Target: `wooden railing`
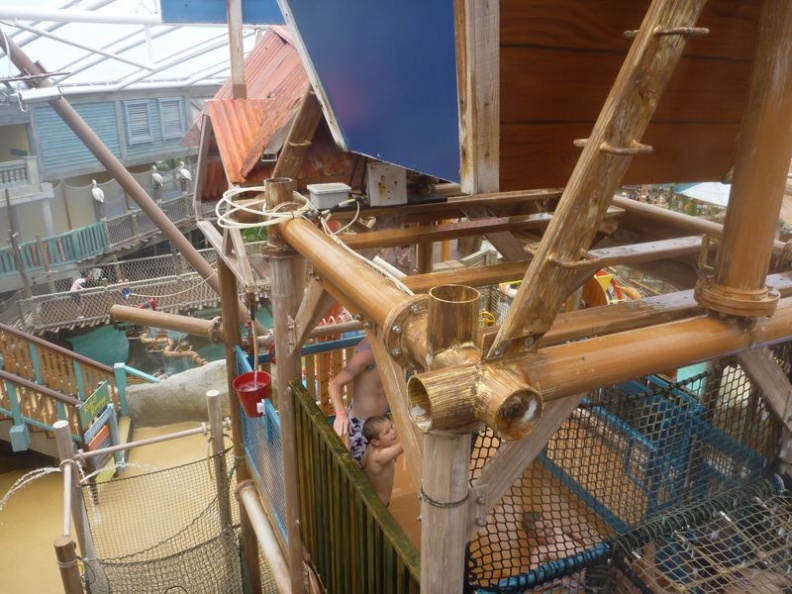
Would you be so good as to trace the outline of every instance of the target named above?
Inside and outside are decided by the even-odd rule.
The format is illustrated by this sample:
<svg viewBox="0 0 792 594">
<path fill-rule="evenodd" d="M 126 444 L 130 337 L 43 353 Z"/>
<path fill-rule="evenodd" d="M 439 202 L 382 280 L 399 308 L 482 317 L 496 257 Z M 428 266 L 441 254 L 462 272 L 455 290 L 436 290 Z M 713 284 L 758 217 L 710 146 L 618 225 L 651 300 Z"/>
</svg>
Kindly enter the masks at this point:
<svg viewBox="0 0 792 594">
<path fill-rule="evenodd" d="M 53 236 L 21 243 L 19 247 L 19 255 L 26 272 L 40 272 L 69 266 L 96 258 L 104 254 L 145 240 L 158 233 L 159 229 L 151 222 L 147 215 L 136 209 L 119 216 Z M 183 194 L 175 198 L 161 203 L 161 208 L 175 224 L 182 224 L 193 220 L 192 196 Z M 11 247 L 0 248 L 0 279 L 5 276 L 18 276 L 20 273 Z"/>
<path fill-rule="evenodd" d="M 37 385 L 43 392 L 47 389 L 78 401 L 87 399 L 102 382 L 108 382 L 112 402 L 117 411 L 126 413 L 126 406 L 122 396 L 117 392 L 114 369 L 83 356 L 0 323 L 0 356 L 3 370 L 8 374 Z M 38 420 L 45 423 L 51 420 L 46 409 L 34 407 L 30 410 L 42 416 Z"/>
<path fill-rule="evenodd" d="M 303 347 L 303 383 L 295 381 L 290 384 L 295 394 L 295 424 L 300 502 L 301 536 L 309 556 L 328 592 L 342 592 L 350 594 L 419 594 L 420 555 L 401 527 L 385 507 L 317 404 L 322 402 L 328 409 L 326 385 L 332 374 L 340 371 L 360 337 L 320 342 Z M 246 459 L 276 527 L 276 532 L 283 546 L 286 541 L 284 480 L 281 453 L 281 427 L 278 412 L 267 401 L 265 417 L 251 418 L 243 413 L 243 430 Z M 252 366 L 237 346 L 237 373 L 251 372 Z M 269 355 L 261 355 L 259 369 L 269 364 Z"/>
<path fill-rule="evenodd" d="M 10 418 L 15 426 L 26 425 L 41 430 L 52 431 L 54 423 L 58 420 L 67 420 L 72 436 L 79 443 L 83 443 L 83 434 L 79 411 L 80 401 L 51 389 L 2 370 L 0 370 L 0 415 Z"/>
<path fill-rule="evenodd" d="M 375 493 L 366 477 L 333 430 L 311 396 L 300 383 L 294 381 L 291 385 L 296 397 L 295 416 L 300 502 L 301 531 L 303 542 L 328 592 L 397 594 L 418 593 L 420 589 L 420 555 L 406 534 Z"/>
</svg>

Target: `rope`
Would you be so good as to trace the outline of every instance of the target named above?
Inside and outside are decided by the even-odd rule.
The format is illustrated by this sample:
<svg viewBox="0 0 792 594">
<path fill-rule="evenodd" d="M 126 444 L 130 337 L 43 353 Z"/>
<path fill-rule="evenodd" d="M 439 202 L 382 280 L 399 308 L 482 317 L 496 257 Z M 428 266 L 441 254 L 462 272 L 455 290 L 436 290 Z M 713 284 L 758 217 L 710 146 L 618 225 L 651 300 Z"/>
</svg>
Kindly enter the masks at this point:
<svg viewBox="0 0 792 594">
<path fill-rule="evenodd" d="M 217 271 L 214 271 L 212 274 L 205 278 L 201 281 L 184 290 L 169 294 L 161 295 L 150 295 L 131 292 L 127 293 L 128 296 L 134 296 L 146 298 L 150 298 L 159 299 L 177 296 L 182 294 L 188 292 L 192 291 L 204 284 L 217 275 Z"/>
</svg>

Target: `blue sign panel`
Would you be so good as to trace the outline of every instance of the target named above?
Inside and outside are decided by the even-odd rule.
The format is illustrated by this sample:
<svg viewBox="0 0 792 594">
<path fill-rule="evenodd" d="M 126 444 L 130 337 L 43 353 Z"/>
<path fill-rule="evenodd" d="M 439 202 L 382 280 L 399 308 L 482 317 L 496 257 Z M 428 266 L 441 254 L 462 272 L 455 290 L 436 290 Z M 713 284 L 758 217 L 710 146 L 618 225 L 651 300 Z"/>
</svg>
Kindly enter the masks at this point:
<svg viewBox="0 0 792 594">
<path fill-rule="evenodd" d="M 163 23 L 186 24 L 194 23 L 215 24 L 227 23 L 227 2 L 218 0 L 160 0 L 161 6 Z M 283 24 L 284 20 L 276 0 L 242 0 L 242 20 L 244 24 Z"/>
<path fill-rule="evenodd" d="M 404 0 L 387 2 L 365 0 L 282 0 L 288 9 L 300 34 L 348 149 L 450 181 L 459 181 L 459 146 L 453 1 Z"/>
</svg>

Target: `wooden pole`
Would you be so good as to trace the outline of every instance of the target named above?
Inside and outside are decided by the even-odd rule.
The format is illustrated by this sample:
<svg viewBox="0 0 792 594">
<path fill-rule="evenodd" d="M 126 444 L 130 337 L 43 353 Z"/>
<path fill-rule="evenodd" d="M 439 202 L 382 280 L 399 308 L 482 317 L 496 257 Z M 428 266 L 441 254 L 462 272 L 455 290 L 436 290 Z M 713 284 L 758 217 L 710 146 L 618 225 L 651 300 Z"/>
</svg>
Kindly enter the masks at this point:
<svg viewBox="0 0 792 594">
<path fill-rule="evenodd" d="M 63 535 L 54 540 L 54 546 L 64 589 L 65 594 L 83 594 L 84 591 L 79 570 L 77 563 L 76 550 L 76 545 L 69 536 Z"/>
<path fill-rule="evenodd" d="M 71 499 L 71 506 L 72 518 L 77 534 L 77 538 L 82 556 L 91 558 L 95 556 L 90 535 L 86 528 L 82 511 L 82 494 L 79 483 L 79 476 L 77 472 L 72 472 Z M 58 420 L 53 425 L 58 456 L 61 462 L 68 460 L 75 461 L 75 454 L 69 424 L 64 420 Z"/>
<path fill-rule="evenodd" d="M 733 183 L 725 220 L 723 239 L 717 256 L 714 276 L 697 282 L 696 298 L 701 305 L 721 313 L 749 317 L 771 316 L 779 299 L 778 293 L 767 288 L 765 279 L 769 266 L 792 153 L 792 45 L 788 42 L 792 34 L 792 2 L 764 2 L 747 106 L 744 113 L 735 166 Z"/>
<path fill-rule="evenodd" d="M 215 479 L 218 499 L 221 527 L 223 531 L 232 529 L 229 494 L 227 480 L 227 467 L 224 454 L 224 445 L 223 424 L 220 394 L 218 390 L 208 390 L 206 394 L 209 426 L 211 438 L 212 454 L 214 459 Z M 229 398 L 234 397 L 230 393 Z"/>
<path fill-rule="evenodd" d="M 109 314 L 112 321 L 122 321 L 145 326 L 153 326 L 185 333 L 195 336 L 201 336 L 213 340 L 225 340 L 225 324 L 218 320 L 208 320 L 163 312 L 148 310 L 116 304 L 110 307 Z"/>
<path fill-rule="evenodd" d="M 19 234 L 16 228 L 10 196 L 10 191 L 6 188 L 4 191 L 6 205 L 9 222 L 9 242 L 11 247 L 11 251 L 18 271 L 22 279 L 25 295 L 28 298 L 32 297 L 32 291 L 29 278 L 19 249 L 18 240 Z"/>
<path fill-rule="evenodd" d="M 305 277 L 303 260 L 288 246 L 271 235 L 269 240 L 274 243 L 270 253 L 271 275 L 271 299 L 272 303 L 276 361 L 275 365 L 278 395 L 278 408 L 281 424 L 282 456 L 284 477 L 284 492 L 286 504 L 286 527 L 292 592 L 302 592 L 304 588 L 303 561 L 303 546 L 300 534 L 299 517 L 299 500 L 294 405 L 294 395 L 288 385 L 290 381 L 301 378 L 302 369 L 299 345 L 294 349 L 289 345 L 290 319 L 297 314 L 304 289 Z M 282 201 L 291 199 L 291 179 L 278 178 L 266 181 L 267 202 L 274 205 Z"/>
<path fill-rule="evenodd" d="M 242 9 L 242 4 L 241 0 L 227 0 L 227 7 L 228 27 L 229 39 L 232 93 L 232 97 L 236 99 L 245 99 L 247 96 L 247 90 L 245 80 L 244 61 Z"/>
<path fill-rule="evenodd" d="M 468 540 L 467 530 L 469 486 L 469 473 L 471 434 L 451 435 L 428 433 L 424 440 L 424 474 L 421 498 L 422 537 L 421 542 L 421 594 L 458 594 L 463 591 L 463 586 L 466 576 L 465 551 Z"/>
<path fill-rule="evenodd" d="M 236 470 L 237 484 L 250 479 L 250 472 L 246 462 L 243 438 L 241 406 L 232 384 L 236 374 L 237 367 L 235 345 L 241 344 L 238 291 L 236 277 L 222 259 L 217 258 L 217 267 L 220 289 L 221 312 L 224 323 L 225 343 L 224 341 L 229 407 L 232 430 L 232 441 Z M 242 553 L 242 562 L 246 568 L 253 594 L 261 594 L 261 577 L 258 550 L 253 529 L 245 513 L 240 513 Z"/>
</svg>

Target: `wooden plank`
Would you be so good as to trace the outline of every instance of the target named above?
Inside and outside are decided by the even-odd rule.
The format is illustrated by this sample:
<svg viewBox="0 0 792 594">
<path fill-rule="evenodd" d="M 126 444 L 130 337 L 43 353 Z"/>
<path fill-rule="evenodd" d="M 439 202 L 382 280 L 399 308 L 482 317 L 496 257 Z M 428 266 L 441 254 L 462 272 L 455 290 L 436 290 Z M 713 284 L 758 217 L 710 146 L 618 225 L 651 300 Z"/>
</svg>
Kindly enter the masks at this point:
<svg viewBox="0 0 792 594">
<path fill-rule="evenodd" d="M 684 47 L 684 39 L 677 36 L 655 36 L 655 31 L 695 26 L 705 0 L 697 0 L 683 3 L 670 0 L 654 0 L 649 10 L 592 132 L 588 136 L 583 151 L 535 256 L 532 260 L 524 280 L 489 353 L 490 357 L 521 349 L 548 329 L 567 296 L 575 289 L 576 273 L 570 266 L 579 261 L 583 251 L 589 249 L 614 193 L 632 160 L 632 154 L 619 152 L 645 143 L 644 133 Z"/>
<path fill-rule="evenodd" d="M 654 147 L 652 154 L 633 159 L 623 177 L 622 184 L 676 182 L 698 182 L 708 180 L 721 180 L 734 163 L 740 125 L 736 123 L 692 123 L 679 124 L 655 122 L 649 124 L 643 137 L 645 143 Z M 555 123 L 503 124 L 501 130 L 501 190 L 510 191 L 523 187 L 553 187 L 566 186 L 580 155 L 580 150 L 571 143 L 577 138 L 586 138 L 591 132 L 593 126 L 585 122 L 553 122 Z"/>
<path fill-rule="evenodd" d="M 630 43 L 623 35 L 624 31 L 638 29 L 650 4 L 649 0 L 596 0 L 501 0 L 501 42 L 503 46 L 520 45 L 626 53 Z M 690 40 L 684 54 L 724 58 L 732 61 L 743 60 L 749 61 L 753 58 L 761 5 L 761 0 L 718 0 L 706 4 L 700 19 L 700 26 L 710 28 L 710 35 Z"/>
<path fill-rule="evenodd" d="M 624 56 L 607 52 L 575 52 L 533 47 L 504 47 L 501 58 L 503 74 L 501 117 L 503 123 L 524 123 L 577 121 L 594 123 L 623 62 Z M 746 102 L 748 82 L 751 70 L 751 62 L 716 61 L 704 58 L 688 57 L 681 60 L 659 102 L 653 120 L 666 123 L 686 122 L 697 123 L 739 123 Z"/>
<path fill-rule="evenodd" d="M 304 157 L 308 150 L 322 116 L 321 106 L 310 85 L 303 99 L 301 106 L 273 171 L 272 177 L 288 177 L 296 179 L 301 170 Z"/>
<path fill-rule="evenodd" d="M 347 246 L 356 250 L 375 247 L 389 247 L 413 244 L 422 241 L 439 241 L 471 235 L 478 235 L 493 232 L 538 229 L 544 229 L 552 218 L 547 212 L 528 215 L 517 215 L 510 217 L 498 217 L 440 225 L 432 225 L 399 229 L 390 229 L 354 235 L 342 235 L 341 238 Z M 606 217 L 616 220 L 620 215 L 621 209 L 611 209 Z"/>
<path fill-rule="evenodd" d="M 299 350 L 307 339 L 309 334 L 335 303 L 336 299 L 326 291 L 321 281 L 313 279 L 309 284 L 304 295 L 298 311 L 294 320 L 294 351 L 299 352 Z"/>
<path fill-rule="evenodd" d="M 456 38 L 457 74 L 460 111 L 460 176 L 462 189 L 469 193 L 498 190 L 499 171 L 500 70 L 499 61 L 500 0 L 455 0 L 454 7 Z"/>
<path fill-rule="evenodd" d="M 500 499 L 512 486 L 517 479 L 547 444 L 550 439 L 569 417 L 583 398 L 583 393 L 546 403 L 540 421 L 532 433 L 527 437 L 517 441 L 505 442 L 493 457 L 489 460 L 474 484 L 474 488 L 481 487 L 485 502 L 479 509 L 487 510 L 483 517 L 497 504 Z M 476 525 L 476 517 L 481 511 L 472 514 L 468 520 L 467 533 L 468 539 L 472 538 L 480 527 Z"/>
<path fill-rule="evenodd" d="M 404 448 L 404 455 L 410 477 L 414 486 L 417 490 L 422 483 L 424 470 L 423 453 L 423 447 L 424 435 L 410 417 L 408 405 L 407 386 L 404 376 L 404 370 L 394 362 L 380 337 L 369 331 L 370 344 L 374 354 L 378 372 L 384 387 L 386 396 L 399 436 Z"/>
<path fill-rule="evenodd" d="M 787 431 L 792 431 L 792 385 L 784 372 L 778 364 L 771 350 L 767 347 L 738 353 L 737 361 L 754 384 L 759 387 L 763 399 L 768 406 L 785 427 Z"/>
</svg>

